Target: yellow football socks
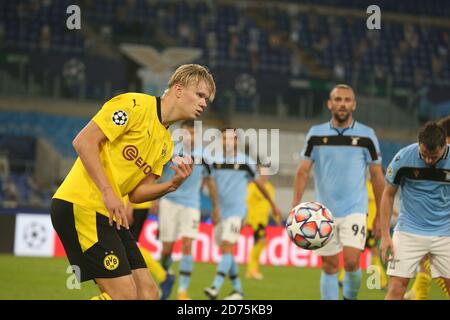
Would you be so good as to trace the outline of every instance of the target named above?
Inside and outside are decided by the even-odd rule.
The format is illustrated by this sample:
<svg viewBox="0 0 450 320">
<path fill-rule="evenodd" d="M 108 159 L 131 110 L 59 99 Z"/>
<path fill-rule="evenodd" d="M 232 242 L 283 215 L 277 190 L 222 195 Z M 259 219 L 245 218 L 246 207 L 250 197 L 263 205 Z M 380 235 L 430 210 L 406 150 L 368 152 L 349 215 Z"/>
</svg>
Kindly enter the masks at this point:
<svg viewBox="0 0 450 320">
<path fill-rule="evenodd" d="M 112 298 L 105 292 L 97 296 L 92 297 L 90 300 L 112 300 Z"/>
<path fill-rule="evenodd" d="M 380 271 L 381 280 L 380 278 L 381 289 L 386 287 L 388 283 L 388 279 L 383 266 L 381 262 L 380 257 L 377 255 L 372 255 L 371 258 L 371 264 L 378 267 Z"/>
<path fill-rule="evenodd" d="M 265 245 L 265 241 L 258 241 L 253 247 L 250 253 L 250 258 L 248 264 L 248 271 L 253 272 L 259 272 L 259 259 L 261 254 L 264 249 Z"/>
<path fill-rule="evenodd" d="M 141 247 L 139 247 L 140 250 L 146 264 L 148 268 L 158 283 L 164 282 L 166 280 L 167 274 L 166 270 L 162 267 L 160 263 L 156 261 L 150 253 L 145 248 Z"/>
<path fill-rule="evenodd" d="M 412 289 L 415 293 L 415 300 L 426 300 L 430 291 L 431 287 L 431 283 L 432 279 L 430 275 L 426 272 L 418 272 L 414 283 Z"/>
</svg>

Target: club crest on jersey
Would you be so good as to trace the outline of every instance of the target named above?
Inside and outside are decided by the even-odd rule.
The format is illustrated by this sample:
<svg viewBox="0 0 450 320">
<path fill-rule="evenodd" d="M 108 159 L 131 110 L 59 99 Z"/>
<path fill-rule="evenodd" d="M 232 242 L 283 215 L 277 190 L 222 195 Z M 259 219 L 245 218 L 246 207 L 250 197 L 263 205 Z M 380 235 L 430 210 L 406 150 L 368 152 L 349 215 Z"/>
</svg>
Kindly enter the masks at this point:
<svg viewBox="0 0 450 320">
<path fill-rule="evenodd" d="M 360 138 L 358 137 L 351 137 L 352 141 L 352 145 L 355 146 L 359 145 L 358 144 L 358 142 Z"/>
<path fill-rule="evenodd" d="M 393 172 L 393 169 L 390 165 L 387 169 L 387 174 L 388 176 L 392 176 Z"/>
<path fill-rule="evenodd" d="M 105 257 L 103 262 L 105 269 L 112 271 L 116 269 L 119 265 L 119 258 L 111 252 L 111 254 L 109 254 Z"/>
<path fill-rule="evenodd" d="M 328 137 L 323 137 L 322 140 L 324 144 L 327 144 L 328 142 Z"/>
<path fill-rule="evenodd" d="M 115 125 L 122 126 L 126 124 L 128 120 L 128 117 L 126 112 L 121 110 L 117 110 L 119 111 L 114 112 L 112 116 L 112 120 Z"/>
</svg>

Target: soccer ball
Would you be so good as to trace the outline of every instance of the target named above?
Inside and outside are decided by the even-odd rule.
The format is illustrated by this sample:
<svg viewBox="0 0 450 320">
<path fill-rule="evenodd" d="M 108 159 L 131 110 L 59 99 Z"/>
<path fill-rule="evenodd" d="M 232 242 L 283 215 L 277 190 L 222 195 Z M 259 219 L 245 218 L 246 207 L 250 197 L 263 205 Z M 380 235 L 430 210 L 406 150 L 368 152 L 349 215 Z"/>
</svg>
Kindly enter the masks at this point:
<svg viewBox="0 0 450 320">
<path fill-rule="evenodd" d="M 318 249 L 324 246 L 332 239 L 334 232 L 334 220 L 330 211 L 323 205 L 317 202 L 305 202 L 299 204 L 291 210 L 286 223 L 287 232 L 292 242 L 303 249 L 312 250 Z"/>
</svg>

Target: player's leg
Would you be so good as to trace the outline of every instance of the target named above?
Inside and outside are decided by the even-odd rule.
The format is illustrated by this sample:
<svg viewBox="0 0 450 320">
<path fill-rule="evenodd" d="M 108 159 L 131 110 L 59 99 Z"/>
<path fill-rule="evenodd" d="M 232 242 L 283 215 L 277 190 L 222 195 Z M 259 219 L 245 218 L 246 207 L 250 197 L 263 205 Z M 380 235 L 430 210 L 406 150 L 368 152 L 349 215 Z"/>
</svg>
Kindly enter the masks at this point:
<svg viewBox="0 0 450 320">
<path fill-rule="evenodd" d="M 161 264 L 166 271 L 170 270 L 173 261 L 172 258 L 172 253 L 174 242 L 163 241 L 162 243 L 161 260 Z"/>
<path fill-rule="evenodd" d="M 356 299 L 361 286 L 362 276 L 360 265 L 360 255 L 365 246 L 366 240 L 366 226 L 367 220 L 365 214 L 357 213 L 346 216 L 341 224 L 340 233 L 341 242 L 343 246 L 344 265 L 345 273 L 343 284 L 343 293 L 344 299 L 348 299 L 352 300 Z"/>
<path fill-rule="evenodd" d="M 139 237 L 143 227 L 148 215 L 148 209 L 133 209 L 133 222 L 130 226 L 130 231 L 138 242 L 139 238 Z"/>
<path fill-rule="evenodd" d="M 343 250 L 345 274 L 343 282 L 343 295 L 344 299 L 351 300 L 357 299 L 358 293 L 361 287 L 362 275 L 360 267 L 360 260 L 361 250 L 358 248 L 344 246 Z"/>
<path fill-rule="evenodd" d="M 322 270 L 320 280 L 320 284 L 321 300 L 339 300 L 339 286 L 338 282 L 339 262 L 339 254 L 342 250 L 342 246 L 340 238 L 341 228 L 341 224 L 344 218 L 336 218 L 335 227 L 335 233 L 330 242 L 323 247 L 314 251 L 315 255 L 321 256 L 322 260 Z"/>
<path fill-rule="evenodd" d="M 192 245 L 193 239 L 186 237 L 182 237 L 182 257 L 180 261 L 179 272 L 179 284 L 177 296 L 177 300 L 191 300 L 188 294 L 188 290 L 192 274 L 194 264 L 192 254 Z"/>
<path fill-rule="evenodd" d="M 132 273 L 136 286 L 138 298 L 140 300 L 160 300 L 160 293 L 158 287 L 156 283 L 152 277 L 151 274 L 147 268 L 132 269 Z"/>
<path fill-rule="evenodd" d="M 194 260 L 192 254 L 192 248 L 193 240 L 198 236 L 198 229 L 200 222 L 200 210 L 186 207 L 180 215 L 181 222 L 180 227 L 180 235 L 182 238 L 182 255 L 179 267 L 179 278 L 178 299 L 183 300 L 189 299 L 188 290 L 194 266 Z"/>
<path fill-rule="evenodd" d="M 449 297 L 450 287 L 450 237 L 432 237 L 432 243 L 429 257 L 431 268 L 431 274 L 433 278 L 440 278 L 445 284 L 446 290 L 443 290 L 447 297 Z"/>
<path fill-rule="evenodd" d="M 404 294 L 406 291 L 410 279 L 408 278 L 393 276 L 391 276 L 389 280 L 388 289 L 388 291 L 385 297 L 386 300 L 400 300 L 403 298 Z"/>
<path fill-rule="evenodd" d="M 154 259 L 150 252 L 143 247 L 139 245 L 139 249 L 144 259 L 146 265 L 149 270 L 156 281 L 160 284 L 165 282 L 167 278 L 167 273 L 160 263 Z M 133 235 L 137 242 L 148 215 L 148 209 L 133 209 L 133 222 L 130 226 L 130 231 Z"/>
<path fill-rule="evenodd" d="M 394 249 L 394 256 L 390 256 L 388 260 L 387 273 L 390 277 L 386 299 L 401 299 L 403 298 L 410 279 L 414 277 L 420 262 L 429 252 L 431 248 L 431 237 L 421 236 L 409 233 L 399 231 L 395 231 L 392 237 L 392 241 Z"/>
<path fill-rule="evenodd" d="M 450 278 L 439 278 L 442 279 L 445 284 L 446 290 L 446 292 L 445 292 L 447 296 L 447 298 L 450 298 L 449 294 L 450 290 Z"/>
<path fill-rule="evenodd" d="M 139 245 L 139 249 L 144 259 L 145 263 L 147 267 L 150 271 L 152 275 L 153 278 L 160 284 L 166 281 L 168 274 L 164 268 L 162 266 L 157 260 L 155 260 L 151 253 L 143 247 Z"/>
<path fill-rule="evenodd" d="M 381 278 L 380 280 L 381 288 L 383 289 L 387 287 L 388 279 L 383 265 L 380 258 L 380 252 L 378 247 L 377 242 L 373 233 L 372 230 L 368 230 L 367 235 L 365 247 L 369 249 L 371 254 L 371 265 L 376 267 L 377 268 Z"/>
<path fill-rule="evenodd" d="M 388 282 L 388 278 L 386 274 L 385 270 L 380 258 L 380 252 L 378 246 L 373 246 L 375 247 L 370 248 L 371 258 L 371 265 L 376 266 L 379 272 L 381 279 L 380 278 L 381 289 L 385 289 L 387 286 Z"/>
<path fill-rule="evenodd" d="M 102 293 L 98 298 L 102 300 L 109 297 L 113 299 L 137 299 L 137 290 L 131 273 L 131 269 L 124 246 L 114 226 L 110 226 L 107 217 L 97 213 L 92 209 L 83 207 L 58 199 L 52 199 L 51 216 L 53 225 L 64 247 L 71 265 L 78 266 L 80 272 L 75 274 L 80 282 L 95 279 Z"/>
<path fill-rule="evenodd" d="M 217 270 L 213 282 L 211 286 L 204 289 L 205 293 L 209 299 L 213 300 L 217 299 L 221 288 L 226 277 L 229 273 L 231 269 L 233 262 L 233 246 L 235 245 L 227 241 L 222 241 L 220 244 L 221 257 L 219 262 L 217 266 Z"/>
<path fill-rule="evenodd" d="M 133 278 L 136 286 L 137 299 L 144 300 L 155 300 L 160 298 L 159 290 L 150 272 L 134 237 L 128 229 L 120 229 L 118 233 L 125 249 L 132 273 Z"/>
<path fill-rule="evenodd" d="M 450 298 L 449 291 L 450 293 L 449 286 L 449 279 L 444 279 L 446 278 L 438 277 L 440 278 L 436 278 L 435 281 L 436 283 L 442 291 L 446 296 L 448 298 Z"/>
<path fill-rule="evenodd" d="M 229 219 L 230 227 L 226 229 L 229 230 L 225 233 L 224 240 L 231 244 L 233 244 L 230 252 L 232 259 L 231 267 L 228 274 L 232 283 L 233 291 L 223 299 L 227 300 L 243 300 L 244 298 L 243 290 L 241 281 L 239 275 L 239 267 L 236 261 L 232 251 L 236 243 L 238 242 L 242 225 L 242 219 L 239 217 L 231 217 Z"/>
<path fill-rule="evenodd" d="M 404 298 L 406 300 L 427 300 L 428 296 L 431 289 L 432 281 L 430 270 L 430 264 L 428 254 L 421 260 L 420 264 L 419 271 L 416 275 L 414 282 L 411 289 L 405 293 Z"/>
<path fill-rule="evenodd" d="M 229 296 L 239 296 L 243 298 L 241 282 L 238 273 L 238 267 L 234 259 L 233 253 L 233 249 L 239 238 L 242 221 L 241 221 L 240 217 L 230 217 L 221 221 L 215 228 L 215 241 L 220 244 L 221 253 L 222 255 L 218 265 L 215 278 L 211 287 L 205 288 L 204 293 L 211 299 L 216 299 L 219 293 L 226 276 L 229 275 L 232 281 L 233 287 L 233 293 Z"/>
<path fill-rule="evenodd" d="M 339 298 L 338 271 L 339 273 L 339 254 L 328 256 L 322 256 L 322 270 L 320 280 L 320 284 L 321 300 L 338 300 Z"/>
<path fill-rule="evenodd" d="M 246 277 L 250 279 L 262 280 L 263 276 L 259 269 L 259 259 L 265 246 L 266 240 L 266 228 L 263 224 L 259 224 L 253 231 L 254 240 L 254 244 L 252 248 L 249 256 L 249 260 L 247 268 Z"/>
<path fill-rule="evenodd" d="M 169 271 L 172 263 L 172 253 L 173 245 L 177 238 L 180 225 L 180 219 L 179 215 L 183 213 L 180 209 L 180 206 L 173 202 L 169 200 L 165 199 L 160 199 L 159 216 L 159 239 L 162 243 L 161 263 L 163 267 L 166 271 Z"/>
</svg>

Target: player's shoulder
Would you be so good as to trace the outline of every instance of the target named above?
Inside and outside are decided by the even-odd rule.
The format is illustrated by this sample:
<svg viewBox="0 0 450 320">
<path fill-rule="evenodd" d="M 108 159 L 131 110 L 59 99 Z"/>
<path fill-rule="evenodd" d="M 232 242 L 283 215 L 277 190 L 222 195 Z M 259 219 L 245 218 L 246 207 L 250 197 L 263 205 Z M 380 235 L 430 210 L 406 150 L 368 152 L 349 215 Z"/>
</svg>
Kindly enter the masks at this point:
<svg viewBox="0 0 450 320">
<path fill-rule="evenodd" d="M 134 111 L 145 110 L 144 106 L 152 106 L 152 105 L 156 107 L 157 103 L 156 97 L 147 94 L 134 92 L 125 92 L 127 93 L 122 93 L 113 97 L 109 100 L 104 103 L 103 108 L 120 108 L 124 110 L 130 111 Z"/>
<path fill-rule="evenodd" d="M 315 135 L 324 135 L 329 133 L 330 131 L 330 122 L 327 122 L 323 123 L 311 126 L 311 127 L 309 130 L 309 134 L 310 136 Z"/>
<path fill-rule="evenodd" d="M 376 136 L 375 131 L 373 128 L 358 121 L 355 121 L 354 124 L 354 128 L 355 132 L 361 135 L 370 136 Z"/>
<path fill-rule="evenodd" d="M 418 157 L 418 143 L 414 143 L 400 149 L 395 156 L 393 160 L 394 162 L 398 162 L 403 163 L 409 161 Z"/>
</svg>

